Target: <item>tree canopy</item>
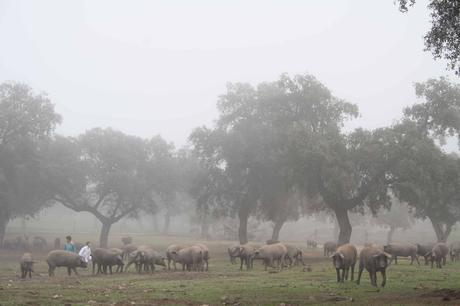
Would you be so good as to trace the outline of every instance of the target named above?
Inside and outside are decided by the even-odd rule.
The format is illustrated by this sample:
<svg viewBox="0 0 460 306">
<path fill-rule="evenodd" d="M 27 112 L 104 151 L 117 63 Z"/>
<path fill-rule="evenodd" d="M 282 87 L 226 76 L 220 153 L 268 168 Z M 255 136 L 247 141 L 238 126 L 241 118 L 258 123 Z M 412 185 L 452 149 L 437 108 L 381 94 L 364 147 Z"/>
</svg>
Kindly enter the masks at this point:
<svg viewBox="0 0 460 306">
<path fill-rule="evenodd" d="M 457 75 L 460 75 L 460 3 L 456 0 L 445 0 L 441 1 L 435 0 L 430 0 L 428 3 L 428 9 L 430 10 L 431 20 L 431 29 L 424 35 L 425 50 L 429 51 L 433 54 L 434 58 L 443 58 L 448 61 L 450 69 L 454 70 Z M 407 12 L 409 8 L 415 4 L 417 0 L 398 0 L 399 7 L 402 12 Z"/>
<path fill-rule="evenodd" d="M 49 155 L 51 168 L 49 172 L 52 191 L 55 195 L 54 200 L 75 211 L 85 211 L 94 215 L 102 224 L 100 246 L 106 246 L 111 225 L 126 216 L 135 216 L 136 212 L 147 205 L 151 199 L 150 193 L 154 188 L 156 182 L 151 172 L 152 166 L 150 162 L 153 157 L 149 148 L 142 139 L 109 129 L 95 128 L 76 138 L 58 138 L 54 144 L 54 148 Z"/>
<path fill-rule="evenodd" d="M 55 128 L 62 118 L 54 110 L 54 106 L 45 94 L 37 94 L 26 84 L 7 82 L 0 85 L 0 246 L 3 241 L 6 225 L 11 218 L 23 215 L 32 215 L 41 209 L 49 199 L 49 195 L 44 185 L 43 174 L 43 160 L 42 152 L 49 142 Z"/>
</svg>

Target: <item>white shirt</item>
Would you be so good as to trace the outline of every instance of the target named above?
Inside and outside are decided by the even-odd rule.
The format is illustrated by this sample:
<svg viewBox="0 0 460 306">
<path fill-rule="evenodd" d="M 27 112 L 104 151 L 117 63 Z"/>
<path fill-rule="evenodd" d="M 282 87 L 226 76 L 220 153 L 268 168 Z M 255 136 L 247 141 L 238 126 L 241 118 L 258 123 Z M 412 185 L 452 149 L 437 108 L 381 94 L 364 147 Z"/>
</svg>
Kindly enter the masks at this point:
<svg viewBox="0 0 460 306">
<path fill-rule="evenodd" d="M 87 245 L 83 246 L 79 252 L 79 255 L 86 261 L 84 262 L 89 262 L 91 259 L 91 250 L 89 246 Z"/>
</svg>

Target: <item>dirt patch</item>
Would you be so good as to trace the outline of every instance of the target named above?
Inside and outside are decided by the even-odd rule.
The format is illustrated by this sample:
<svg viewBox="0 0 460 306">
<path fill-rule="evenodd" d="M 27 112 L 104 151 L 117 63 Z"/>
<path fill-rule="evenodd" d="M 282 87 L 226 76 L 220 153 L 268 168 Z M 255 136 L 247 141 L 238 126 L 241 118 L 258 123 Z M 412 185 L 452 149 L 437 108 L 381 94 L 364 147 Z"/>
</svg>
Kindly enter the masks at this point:
<svg viewBox="0 0 460 306">
<path fill-rule="evenodd" d="M 186 300 L 163 298 L 165 299 L 158 299 L 139 302 L 136 301 L 133 305 L 132 301 L 122 301 L 114 304 L 112 305 L 119 306 L 130 306 L 134 305 L 138 306 L 151 306 L 156 305 L 154 306 L 163 305 L 185 305 L 190 306 L 199 305 L 203 305 L 203 303 L 198 303 Z"/>
<path fill-rule="evenodd" d="M 460 298 L 460 290 L 456 289 L 437 289 L 423 294 L 420 296 L 429 298 L 432 297 L 438 297 L 445 301 L 455 300 L 459 300 Z"/>
</svg>

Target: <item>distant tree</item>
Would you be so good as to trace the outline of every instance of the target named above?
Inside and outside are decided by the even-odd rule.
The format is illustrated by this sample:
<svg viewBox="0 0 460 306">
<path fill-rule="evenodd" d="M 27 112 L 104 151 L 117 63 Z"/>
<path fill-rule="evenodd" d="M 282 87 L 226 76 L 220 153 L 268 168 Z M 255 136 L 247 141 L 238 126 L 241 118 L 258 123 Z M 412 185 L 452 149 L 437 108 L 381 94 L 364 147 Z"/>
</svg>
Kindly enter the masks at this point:
<svg viewBox="0 0 460 306">
<path fill-rule="evenodd" d="M 215 179 L 212 174 L 211 169 L 207 165 L 203 164 L 207 157 L 199 158 L 188 148 L 182 148 L 177 155 L 181 189 L 188 197 L 189 202 L 193 205 L 190 206 L 191 210 L 189 214 L 191 223 L 200 226 L 200 236 L 204 239 L 208 239 L 212 236 L 209 231 L 211 226 L 220 220 L 221 215 L 218 209 L 212 210 L 215 207 L 212 202 L 217 194 L 216 188 L 212 187 Z"/>
<path fill-rule="evenodd" d="M 385 144 L 381 139 L 381 131 L 371 132 L 359 129 L 347 136 L 341 130 L 346 119 L 355 117 L 359 113 L 356 106 L 333 96 L 327 88 L 311 75 L 299 75 L 292 78 L 284 74 L 273 86 L 277 89 L 267 90 L 264 94 L 266 101 L 261 108 L 272 114 L 268 126 L 275 127 L 278 134 L 274 152 L 280 152 L 286 181 L 304 192 L 308 197 L 324 204 L 323 209 L 328 209 L 335 214 L 340 230 L 338 240 L 340 244 L 349 242 L 352 229 L 348 214 L 349 210 L 358 210 L 366 206 L 376 209 L 382 205 L 389 205 L 386 196 L 386 169 L 393 159 L 381 153 Z"/>
<path fill-rule="evenodd" d="M 415 216 L 422 219 L 427 218 L 431 221 L 439 241 L 445 241 L 450 233 L 453 225 L 459 220 L 458 209 L 459 183 L 458 176 L 460 172 L 458 168 L 458 159 L 454 156 L 447 155 L 436 145 L 434 140 L 422 133 L 417 123 L 407 119 L 391 128 L 394 140 L 392 145 L 399 159 L 395 162 L 388 174 L 393 182 L 388 186 L 399 200 L 406 203 L 414 210 Z"/>
<path fill-rule="evenodd" d="M 431 29 L 426 33 L 424 38 L 425 42 L 425 50 L 429 51 L 433 54 L 434 58 L 445 58 L 449 63 L 450 69 L 454 70 L 457 75 L 460 75 L 460 4 L 458 0 L 430 0 L 428 4 L 428 8 L 431 12 Z M 407 12 L 410 6 L 414 5 L 417 0 L 398 0 L 400 10 L 403 12 Z"/>
<path fill-rule="evenodd" d="M 284 182 L 279 182 L 279 185 L 271 185 L 263 187 L 265 191 L 262 195 L 260 208 L 260 218 L 265 221 L 271 221 L 273 224 L 273 229 L 271 239 L 274 240 L 279 240 L 280 231 L 285 223 L 289 221 L 297 221 L 302 215 L 303 210 L 302 207 L 305 202 L 302 195 L 294 191 L 278 190 L 283 188 Z"/>
<path fill-rule="evenodd" d="M 171 218 L 179 213 L 181 201 L 178 198 L 178 194 L 182 181 L 180 174 L 179 164 L 175 155 L 174 145 L 166 142 L 162 137 L 156 136 L 146 142 L 146 147 L 148 155 L 148 162 L 145 171 L 150 179 L 150 184 L 155 187 L 150 189 L 149 194 L 150 200 L 144 208 L 144 211 L 152 215 L 154 215 L 162 211 L 164 212 L 163 232 L 168 234 L 170 225 Z"/>
<path fill-rule="evenodd" d="M 210 206 L 222 216 L 238 214 L 239 220 L 239 239 L 242 244 L 247 243 L 248 239 L 247 230 L 249 215 L 254 212 L 260 195 L 258 189 L 260 185 L 259 173 L 255 161 L 260 151 L 256 137 L 243 127 L 230 130 L 225 127 L 219 127 L 214 130 L 205 128 L 195 129 L 190 138 L 194 146 L 195 153 L 200 160 L 204 175 L 210 175 L 206 177 L 197 177 L 199 185 L 195 187 L 198 198 L 197 204 L 203 206 Z"/>
<path fill-rule="evenodd" d="M 416 217 L 427 218 L 431 221 L 438 240 L 446 241 L 454 224 L 460 220 L 460 203 L 459 158 L 454 154 L 446 155 L 438 146 L 434 140 L 448 136 L 459 136 L 460 126 L 460 86 L 449 82 L 445 77 L 438 80 L 431 79 L 424 83 L 417 83 L 415 87 L 417 96 L 425 100 L 404 110 L 405 118 L 401 123 L 396 125 L 393 129 L 399 139 L 398 144 L 403 150 L 397 167 L 394 167 L 393 174 L 397 179 L 392 187 L 398 197 L 415 209 Z"/>
<path fill-rule="evenodd" d="M 76 138 L 69 138 L 57 137 L 49 156 L 51 166 L 48 170 L 50 188 L 54 194 L 54 200 L 71 209 L 78 212 L 84 211 L 93 214 L 102 224 L 100 236 L 100 246 L 106 248 L 111 226 L 123 218 L 129 216 L 134 217 L 139 209 L 147 204 L 150 200 L 149 193 L 152 187 L 151 178 L 146 170 L 148 166 L 148 155 L 145 143 L 142 139 L 124 134 L 110 129 L 95 128 Z"/>
<path fill-rule="evenodd" d="M 61 120 L 60 116 L 55 113 L 53 105 L 45 94 L 35 94 L 27 84 L 7 82 L 0 85 L 0 246 L 3 242 L 5 230 L 9 220 L 17 216 L 30 216 L 37 212 L 48 202 L 49 198 L 44 185 L 43 176 L 44 161 L 42 157 L 42 151 L 51 137 L 56 126 Z"/>
<path fill-rule="evenodd" d="M 377 217 L 373 221 L 378 225 L 388 228 L 389 230 L 387 234 L 387 244 L 391 243 L 395 232 L 397 229 L 401 229 L 405 230 L 411 227 L 415 221 L 415 219 L 409 208 L 406 204 L 399 202 L 396 198 L 392 197 L 392 204 L 390 210 L 386 209 L 382 209 L 377 213 Z"/>
<path fill-rule="evenodd" d="M 417 123 L 421 133 L 428 136 L 439 137 L 456 136 L 460 142 L 460 84 L 453 83 L 447 78 L 441 77 L 438 79 L 430 79 L 425 82 L 415 84 L 415 91 L 417 98 L 425 100 L 404 109 L 404 113 L 407 118 Z"/>
<path fill-rule="evenodd" d="M 204 164 L 211 165 L 223 183 L 226 202 L 231 208 L 237 211 L 240 221 L 240 242 L 244 243 L 246 239 L 247 220 L 250 214 L 254 214 L 258 209 L 273 217 L 274 222 L 286 210 L 282 209 L 291 190 L 300 190 L 309 198 L 320 198 L 326 207 L 335 213 L 341 230 L 339 237 L 340 244 L 348 242 L 351 235 L 351 226 L 348 216 L 349 210 L 368 205 L 374 208 L 389 204 L 386 195 L 386 169 L 393 161 L 381 153 L 385 144 L 380 141 L 380 131 L 376 133 L 358 130 L 349 136 L 344 135 L 341 130 L 345 119 L 358 115 L 356 106 L 334 97 L 328 89 L 311 75 L 298 75 L 292 78 L 283 74 L 278 81 L 261 84 L 255 88 L 247 84 L 229 84 L 226 95 L 220 96 L 219 105 L 220 116 L 215 129 L 202 128 L 195 131 L 191 138 L 198 156 L 206 156 Z"/>
</svg>

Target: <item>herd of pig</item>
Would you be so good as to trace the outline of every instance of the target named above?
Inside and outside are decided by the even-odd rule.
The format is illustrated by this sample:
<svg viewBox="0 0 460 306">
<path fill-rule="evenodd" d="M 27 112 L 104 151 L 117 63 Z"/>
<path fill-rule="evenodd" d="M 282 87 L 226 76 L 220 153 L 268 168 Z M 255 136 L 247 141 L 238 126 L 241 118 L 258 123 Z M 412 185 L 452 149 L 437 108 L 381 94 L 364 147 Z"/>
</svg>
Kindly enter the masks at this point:
<svg viewBox="0 0 460 306">
<path fill-rule="evenodd" d="M 182 264 L 182 271 L 208 271 L 210 255 L 208 247 L 201 243 L 186 246 L 173 244 L 166 249 L 165 256 L 147 245 L 137 246 L 129 242 L 120 248 L 97 248 L 92 251 L 92 273 L 112 273 L 112 267 L 116 266 L 116 272 L 123 272 L 133 265 L 138 273 L 145 272 L 153 272 L 156 265 L 162 266 L 168 269 L 177 269 L 176 263 Z M 452 243 L 449 247 L 445 242 L 426 244 L 394 243 L 383 246 L 366 243 L 359 255 L 359 268 L 357 280 L 358 285 L 364 268 L 368 271 L 372 285 L 377 287 L 377 271 L 382 274 L 382 288 L 386 283 L 386 268 L 394 261 L 396 265 L 398 257 L 410 257 L 412 266 L 414 259 L 420 265 L 418 256 L 424 256 L 426 266 L 431 261 L 431 268 L 435 264 L 438 269 L 446 264 L 446 258 L 449 254 L 452 261 L 458 260 L 460 253 L 460 242 Z M 265 245 L 250 243 L 242 245 L 236 244 L 231 246 L 227 249 L 232 264 L 236 264 L 236 259 L 240 258 L 240 271 L 244 267 L 248 270 L 253 268 L 254 259 L 262 260 L 265 270 L 269 267 L 281 269 L 294 265 L 305 265 L 302 250 L 295 245 L 283 243 L 276 241 L 268 241 Z M 348 279 L 349 273 L 353 282 L 355 266 L 358 261 L 358 252 L 356 247 L 350 243 L 339 246 L 334 242 L 327 242 L 323 244 L 324 256 L 330 257 L 337 274 L 337 282 L 343 282 Z M 46 259 L 49 269 L 49 276 L 53 276 L 56 267 L 66 267 L 69 275 L 73 272 L 78 275 L 76 268 L 87 268 L 87 264 L 82 257 L 76 253 L 60 250 L 54 250 L 48 253 Z M 30 253 L 25 253 L 21 259 L 20 265 L 22 278 L 31 277 L 34 261 Z"/>
<path fill-rule="evenodd" d="M 121 272 L 125 271 L 133 264 L 137 272 L 153 272 L 155 269 L 155 265 L 166 267 L 166 258 L 168 262 L 168 269 L 171 269 L 171 261 L 176 271 L 176 263 L 182 264 L 182 269 L 190 271 L 199 271 L 208 270 L 209 250 L 206 245 L 200 243 L 190 246 L 172 245 L 167 248 L 165 257 L 150 246 L 146 245 L 137 246 L 132 244 L 127 244 L 119 248 L 97 248 L 92 251 L 91 258 L 93 274 L 112 272 L 112 267 L 117 266 L 116 272 Z M 62 250 L 52 250 L 47 255 L 46 260 L 48 267 L 49 276 L 54 276 L 54 270 L 58 267 L 66 267 L 69 275 L 73 272 L 78 275 L 76 268 L 87 268 L 87 264 L 84 259 L 76 253 Z M 20 260 L 21 276 L 24 280 L 28 274 L 31 279 L 34 261 L 30 253 L 25 253 Z M 125 269 L 124 259 L 127 259 L 127 264 Z"/>
<path fill-rule="evenodd" d="M 437 269 L 446 264 L 446 258 L 450 253 L 451 261 L 458 261 L 460 253 L 460 242 L 454 242 L 449 246 L 444 242 L 425 244 L 394 243 L 382 246 L 371 243 L 366 243 L 361 251 L 359 255 L 359 268 L 357 282 L 359 285 L 364 268 L 368 271 L 371 284 L 377 287 L 377 272 L 381 272 L 382 280 L 381 287 L 385 286 L 386 282 L 386 269 L 393 260 L 397 265 L 397 257 L 411 257 L 411 266 L 415 259 L 420 266 L 418 256 L 424 256 L 426 266 L 431 261 L 431 268 L 435 262 Z M 238 245 L 231 246 L 228 250 L 231 262 L 234 263 L 236 258 L 240 257 L 240 270 L 245 263 L 247 269 L 251 268 L 254 259 L 264 259 L 265 267 L 272 266 L 276 262 L 278 268 L 300 263 L 304 264 L 301 250 L 294 246 L 278 242 L 274 242 L 261 247 L 252 244 Z M 337 282 L 343 282 L 348 279 L 349 273 L 351 274 L 350 280 L 354 281 L 354 274 L 355 266 L 358 261 L 358 252 L 356 247 L 350 243 L 339 246 L 334 242 L 329 241 L 323 244 L 324 256 L 330 256 L 337 274 Z"/>
</svg>

